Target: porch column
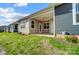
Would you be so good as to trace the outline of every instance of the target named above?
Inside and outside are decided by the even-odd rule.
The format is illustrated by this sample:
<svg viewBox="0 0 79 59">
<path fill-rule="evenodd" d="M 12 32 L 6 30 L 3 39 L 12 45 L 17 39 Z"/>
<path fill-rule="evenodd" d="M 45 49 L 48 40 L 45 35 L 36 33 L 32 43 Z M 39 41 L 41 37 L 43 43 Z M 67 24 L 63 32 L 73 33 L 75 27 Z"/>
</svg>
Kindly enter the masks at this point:
<svg viewBox="0 0 79 59">
<path fill-rule="evenodd" d="M 53 29 L 54 27 L 53 32 L 54 30 L 53 34 L 54 32 L 54 37 L 56 37 L 56 28 L 55 24 L 56 26 L 55 22 L 56 24 L 55 15 L 55 7 L 53 7 Z"/>
<path fill-rule="evenodd" d="M 30 33 L 31 30 L 31 18 L 28 18 L 29 26 L 29 35 L 31 32 Z"/>
</svg>

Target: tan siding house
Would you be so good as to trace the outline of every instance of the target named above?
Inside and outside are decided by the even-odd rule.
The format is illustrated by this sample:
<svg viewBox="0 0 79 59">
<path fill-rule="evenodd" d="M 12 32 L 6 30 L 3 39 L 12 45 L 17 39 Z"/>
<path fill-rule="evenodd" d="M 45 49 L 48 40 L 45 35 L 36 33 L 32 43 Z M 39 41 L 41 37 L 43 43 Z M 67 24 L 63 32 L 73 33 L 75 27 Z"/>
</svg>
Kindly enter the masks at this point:
<svg viewBox="0 0 79 59">
<path fill-rule="evenodd" d="M 67 34 L 70 35 L 71 34 L 75 35 L 79 35 L 79 25 L 78 27 L 79 23 L 79 3 L 73 4 L 75 3 L 62 3 L 64 4 L 56 3 L 51 3 L 53 4 L 48 4 L 50 5 L 46 8 L 42 10 L 28 16 L 21 18 L 19 21 L 15 22 L 9 26 L 9 31 L 12 32 L 18 32 L 24 34 L 54 34 L 55 37 L 57 33 L 57 35 L 63 34 Z"/>
<path fill-rule="evenodd" d="M 58 5 L 60 4 L 48 4 L 50 5 L 46 8 L 42 10 L 30 15 L 20 19 L 20 20 L 14 23 L 9 26 L 10 27 L 9 31 L 12 32 L 18 32 L 24 34 L 55 34 L 55 21 L 53 20 L 55 20 L 54 16 L 55 18 L 54 10 L 54 6 Z M 14 25 L 18 24 L 17 25 L 17 26 Z"/>
</svg>

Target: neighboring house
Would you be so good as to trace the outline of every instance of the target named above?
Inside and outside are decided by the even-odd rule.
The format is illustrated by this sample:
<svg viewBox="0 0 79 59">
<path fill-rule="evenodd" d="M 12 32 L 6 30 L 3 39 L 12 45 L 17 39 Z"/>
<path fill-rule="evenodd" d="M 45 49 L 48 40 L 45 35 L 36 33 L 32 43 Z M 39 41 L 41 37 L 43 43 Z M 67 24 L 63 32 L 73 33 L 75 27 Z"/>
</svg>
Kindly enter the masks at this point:
<svg viewBox="0 0 79 59">
<path fill-rule="evenodd" d="M 78 4 L 68 3 L 59 4 L 57 3 L 51 3 L 53 4 L 49 4 L 48 8 L 46 8 L 43 10 L 39 11 L 35 13 L 25 17 L 14 23 L 10 25 L 10 28 L 11 32 L 19 32 L 25 34 L 33 34 L 31 33 L 40 34 L 55 34 L 53 35 L 58 34 L 64 34 L 62 33 L 67 32 L 71 34 L 77 34 L 75 35 L 79 34 L 79 4 L 77 3 Z M 17 26 L 16 24 L 17 22 Z"/>
<path fill-rule="evenodd" d="M 18 32 L 18 22 L 17 21 L 9 25 L 8 26 L 6 29 L 6 31 L 11 32 Z"/>
<path fill-rule="evenodd" d="M 0 32 L 5 32 L 6 28 L 6 26 L 0 26 Z"/>
</svg>

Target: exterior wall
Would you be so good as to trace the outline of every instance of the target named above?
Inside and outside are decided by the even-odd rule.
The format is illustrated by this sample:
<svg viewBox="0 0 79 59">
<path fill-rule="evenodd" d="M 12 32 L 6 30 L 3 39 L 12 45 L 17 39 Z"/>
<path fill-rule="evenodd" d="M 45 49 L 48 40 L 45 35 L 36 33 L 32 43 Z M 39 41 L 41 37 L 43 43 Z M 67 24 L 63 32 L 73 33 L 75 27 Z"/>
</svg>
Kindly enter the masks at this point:
<svg viewBox="0 0 79 59">
<path fill-rule="evenodd" d="M 73 21 L 72 8 L 72 4 L 70 3 L 65 3 L 61 5 L 60 5 L 55 8 L 56 22 L 56 33 L 58 34 L 62 34 L 63 31 L 68 32 L 71 34 L 79 34 L 79 25 L 73 25 Z"/>
<path fill-rule="evenodd" d="M 6 28 L 6 32 L 10 32 L 10 27 L 8 25 Z"/>
<path fill-rule="evenodd" d="M 10 29 L 9 30 L 10 32 L 14 32 L 14 25 L 10 25 L 9 27 Z"/>
<path fill-rule="evenodd" d="M 39 22 L 37 20 L 33 19 L 31 19 L 30 24 L 30 31 L 32 34 L 37 33 L 39 33 Z M 34 28 L 31 28 L 31 21 L 34 21 L 35 25 L 34 23 Z"/>
<path fill-rule="evenodd" d="M 5 32 L 9 32 L 9 27 L 7 26 L 6 25 Z"/>
<path fill-rule="evenodd" d="M 34 21 L 34 28 L 30 28 L 30 31 L 33 35 L 34 34 L 38 33 L 39 29 L 38 28 L 39 25 L 38 24 L 39 22 L 34 19 L 31 19 L 30 23 L 30 27 L 31 27 L 31 21 Z"/>
<path fill-rule="evenodd" d="M 24 20 L 20 22 L 19 23 L 18 28 L 18 32 L 24 34 L 29 34 L 30 32 L 30 27 L 29 29 L 30 25 L 30 21 L 28 20 Z M 23 26 L 24 26 L 24 28 L 20 27 Z"/>
</svg>

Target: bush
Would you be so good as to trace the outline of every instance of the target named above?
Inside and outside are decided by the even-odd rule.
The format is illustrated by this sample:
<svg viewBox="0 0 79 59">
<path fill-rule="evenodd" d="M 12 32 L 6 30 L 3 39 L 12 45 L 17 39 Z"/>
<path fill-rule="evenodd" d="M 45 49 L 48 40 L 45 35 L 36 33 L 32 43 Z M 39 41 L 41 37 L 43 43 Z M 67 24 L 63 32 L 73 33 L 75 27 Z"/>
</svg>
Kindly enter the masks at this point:
<svg viewBox="0 0 79 59">
<path fill-rule="evenodd" d="M 63 38 L 69 42 L 78 43 L 78 38 L 74 36 L 66 36 Z"/>
</svg>

